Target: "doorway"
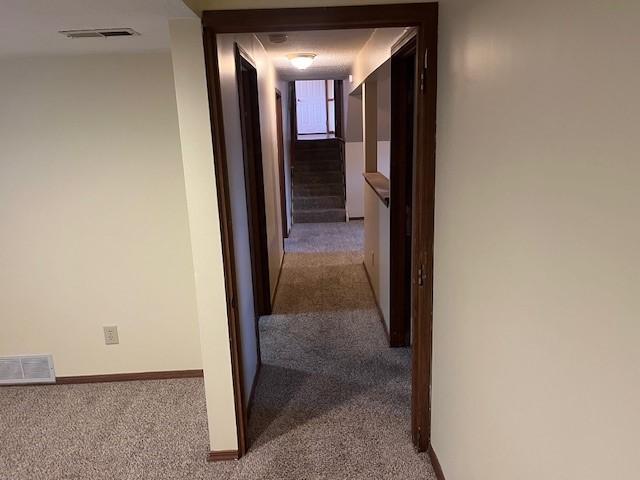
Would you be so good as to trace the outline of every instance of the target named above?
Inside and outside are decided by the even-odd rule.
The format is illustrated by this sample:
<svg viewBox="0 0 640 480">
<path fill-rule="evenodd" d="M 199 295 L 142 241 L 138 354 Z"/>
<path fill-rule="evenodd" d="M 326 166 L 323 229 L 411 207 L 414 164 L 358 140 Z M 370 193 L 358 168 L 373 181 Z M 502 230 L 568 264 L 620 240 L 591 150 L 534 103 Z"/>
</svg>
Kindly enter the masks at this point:
<svg viewBox="0 0 640 480">
<path fill-rule="evenodd" d="M 277 9 L 269 10 L 215 11 L 204 12 L 203 19 L 208 82 L 215 152 L 216 170 L 226 172 L 226 160 L 223 137 L 223 124 L 216 40 L 216 34 L 230 33 L 375 28 L 407 26 L 416 28 L 414 74 L 413 79 L 417 96 L 415 100 L 415 124 L 412 129 L 415 146 L 411 192 L 405 185 L 406 197 L 412 199 L 411 256 L 404 255 L 403 270 L 409 270 L 406 258 L 410 258 L 411 340 L 411 399 L 411 429 L 413 442 L 418 451 L 426 451 L 430 443 L 431 332 L 432 328 L 433 270 L 433 225 L 434 211 L 436 84 L 437 76 L 437 3 L 345 7 Z M 246 409 L 241 405 L 238 410 L 239 455 L 246 453 Z M 222 224 L 223 243 L 232 241 L 230 225 Z M 234 382 L 237 392 L 242 381 L 242 370 L 236 366 L 234 370 Z M 232 358 L 236 358 L 241 347 L 236 337 L 231 339 Z M 231 322 L 237 317 L 237 308 L 232 299 L 228 302 Z M 222 195 L 219 200 L 221 210 L 229 212 L 228 196 Z M 233 259 L 225 249 L 225 265 L 233 263 Z M 402 298 L 408 298 L 405 287 Z M 406 327 L 402 333 L 406 342 Z M 224 222 L 228 215 L 220 215 Z M 226 177 L 221 175 L 222 182 L 226 182 Z M 403 238 L 406 251 L 407 239 Z M 226 268 L 227 275 L 233 269 Z"/>
<path fill-rule="evenodd" d="M 416 39 L 412 36 L 397 47 L 391 58 L 391 97 L 390 188 L 393 193 L 390 204 L 390 243 L 392 254 L 390 264 L 390 346 L 395 347 L 409 346 L 411 342 L 411 243 L 413 228 L 413 196 L 414 144 L 415 89 Z"/>
<path fill-rule="evenodd" d="M 264 190 L 264 181 L 260 127 L 260 120 L 257 71 L 249 55 L 236 44 L 235 49 L 241 129 L 243 146 L 243 155 L 245 183 L 251 266 L 253 282 L 253 294 L 257 328 L 257 321 L 260 316 L 271 314 L 270 282 L 269 273 L 267 236 Z M 258 343 L 258 358 L 259 356 L 259 341 Z"/>
</svg>

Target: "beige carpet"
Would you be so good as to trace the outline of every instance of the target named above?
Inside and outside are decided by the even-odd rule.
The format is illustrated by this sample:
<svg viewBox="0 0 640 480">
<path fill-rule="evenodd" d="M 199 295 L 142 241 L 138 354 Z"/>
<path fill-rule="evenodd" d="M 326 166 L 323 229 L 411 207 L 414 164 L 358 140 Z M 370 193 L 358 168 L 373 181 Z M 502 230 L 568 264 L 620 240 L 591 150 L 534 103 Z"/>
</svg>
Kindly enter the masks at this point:
<svg viewBox="0 0 640 480">
<path fill-rule="evenodd" d="M 331 224 L 325 237 L 320 226 L 296 225 L 287 246 L 294 253 L 287 253 L 273 315 L 262 318 L 260 326 L 263 363 L 250 423 L 251 450 L 241 461 L 209 464 L 204 461 L 208 448 L 202 381 L 194 379 L 65 386 L 1 388 L 0 393 L 0 480 L 47 479 L 365 479 L 435 479 L 426 455 L 414 453 L 409 434 L 410 406 L 410 356 L 407 349 L 388 349 L 361 262 L 362 223 Z"/>
</svg>

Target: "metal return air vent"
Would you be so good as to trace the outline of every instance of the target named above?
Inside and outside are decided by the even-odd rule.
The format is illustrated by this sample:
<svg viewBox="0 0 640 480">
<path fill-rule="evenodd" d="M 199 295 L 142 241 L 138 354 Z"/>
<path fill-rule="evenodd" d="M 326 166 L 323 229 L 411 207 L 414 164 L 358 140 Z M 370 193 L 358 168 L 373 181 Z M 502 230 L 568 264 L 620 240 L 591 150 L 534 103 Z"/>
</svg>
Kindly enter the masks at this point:
<svg viewBox="0 0 640 480">
<path fill-rule="evenodd" d="M 23 355 L 25 356 L 4 357 L 0 357 L 0 385 L 4 384 L 49 383 L 55 383 L 56 379 L 51 355 Z"/>
<path fill-rule="evenodd" d="M 59 31 L 59 33 L 64 35 L 68 38 L 106 38 L 113 37 L 136 36 L 141 34 L 130 28 L 114 28 L 112 29 L 95 29 L 73 30 L 69 30 Z"/>
</svg>

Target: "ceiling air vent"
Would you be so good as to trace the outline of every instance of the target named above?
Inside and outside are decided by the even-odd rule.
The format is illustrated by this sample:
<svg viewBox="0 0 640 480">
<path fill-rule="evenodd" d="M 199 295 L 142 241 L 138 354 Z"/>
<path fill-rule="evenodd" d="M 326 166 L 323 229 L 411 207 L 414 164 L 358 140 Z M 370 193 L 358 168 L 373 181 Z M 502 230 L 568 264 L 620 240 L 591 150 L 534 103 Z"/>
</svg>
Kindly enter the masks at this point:
<svg viewBox="0 0 640 480">
<path fill-rule="evenodd" d="M 74 30 L 70 30 L 58 31 L 68 38 L 104 38 L 113 37 L 136 36 L 140 35 L 139 33 L 130 28 L 114 28 L 112 29 L 96 29 Z"/>
<path fill-rule="evenodd" d="M 56 378 L 51 355 L 23 355 L 25 356 L 0 357 L 0 383 L 5 385 L 9 384 L 42 383 L 55 383 Z"/>
<path fill-rule="evenodd" d="M 273 33 L 268 35 L 269 40 L 271 43 L 278 44 L 286 42 L 289 36 L 285 33 Z"/>
</svg>

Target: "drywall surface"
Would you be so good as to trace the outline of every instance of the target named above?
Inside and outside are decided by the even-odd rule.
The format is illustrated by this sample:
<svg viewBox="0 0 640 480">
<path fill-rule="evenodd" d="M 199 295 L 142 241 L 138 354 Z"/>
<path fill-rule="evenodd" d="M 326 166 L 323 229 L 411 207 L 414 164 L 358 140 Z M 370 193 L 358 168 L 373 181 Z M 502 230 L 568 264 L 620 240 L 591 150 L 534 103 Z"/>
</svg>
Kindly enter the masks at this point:
<svg viewBox="0 0 640 480">
<path fill-rule="evenodd" d="M 364 179 L 362 175 L 365 170 L 364 155 L 363 132 L 363 113 L 362 96 L 354 94 L 349 95 L 345 94 L 345 115 L 346 119 L 345 130 L 345 173 L 346 195 L 346 208 L 348 217 L 353 218 L 364 217 Z M 350 88 L 349 81 L 344 81 L 344 91 Z"/>
<path fill-rule="evenodd" d="M 640 348 L 640 221 L 640 96 L 637 89 L 640 84 L 640 3 L 566 0 L 562 2 L 487 1 L 459 0 L 440 3 L 436 211 L 432 441 L 448 480 L 637 479 L 640 471 Z"/>
<path fill-rule="evenodd" d="M 0 113 L 0 216 L 2 227 L 0 238 L 0 296 L 1 314 L 0 355 L 53 353 L 57 376 L 67 376 L 202 368 L 189 233 L 171 60 L 169 52 L 157 53 L 17 58 L 0 60 L 0 89 L 3 98 Z M 105 346 L 102 326 L 118 325 L 120 344 Z"/>
<path fill-rule="evenodd" d="M 353 82 L 350 84 L 352 91 L 359 87 L 362 83 L 366 79 L 389 59 L 391 55 L 391 49 L 396 42 L 400 39 L 405 32 L 405 28 L 382 28 L 375 30 L 367 42 L 357 56 L 353 66 Z M 390 71 L 390 66 L 387 74 L 387 80 L 389 79 Z"/>
<path fill-rule="evenodd" d="M 364 188 L 365 188 L 363 175 L 364 169 L 364 152 L 363 142 L 345 142 L 345 172 L 346 194 L 346 207 L 348 218 L 360 218 L 364 217 Z"/>
<path fill-rule="evenodd" d="M 208 103 L 200 21 L 191 19 L 176 19 L 170 21 L 171 50 L 180 135 L 180 140 L 193 256 L 192 260 L 195 283 L 198 318 L 204 375 L 210 445 L 212 451 L 236 450 L 237 446 L 236 413 L 235 409 L 222 250 Z"/>
<path fill-rule="evenodd" d="M 225 138 L 230 189 L 235 255 L 243 357 L 245 402 L 249 402 L 249 394 L 257 369 L 257 341 L 255 329 L 255 313 L 253 297 L 244 173 L 243 151 L 234 49 L 235 42 L 239 44 L 255 63 L 258 74 L 260 121 L 268 246 L 271 293 L 274 293 L 283 255 L 280 208 L 279 172 L 278 167 L 275 98 L 276 79 L 274 70 L 263 47 L 253 34 L 227 34 L 218 36 L 218 48 L 225 130 Z"/>
<path fill-rule="evenodd" d="M 364 241 L 365 257 L 364 264 L 372 284 L 376 300 L 382 312 L 387 329 L 389 332 L 390 318 L 390 215 L 389 210 L 369 185 L 365 183 L 364 190 Z"/>
<path fill-rule="evenodd" d="M 390 141 L 377 141 L 377 171 L 383 174 L 385 177 L 390 178 L 390 165 L 391 161 L 390 154 Z"/>
</svg>

